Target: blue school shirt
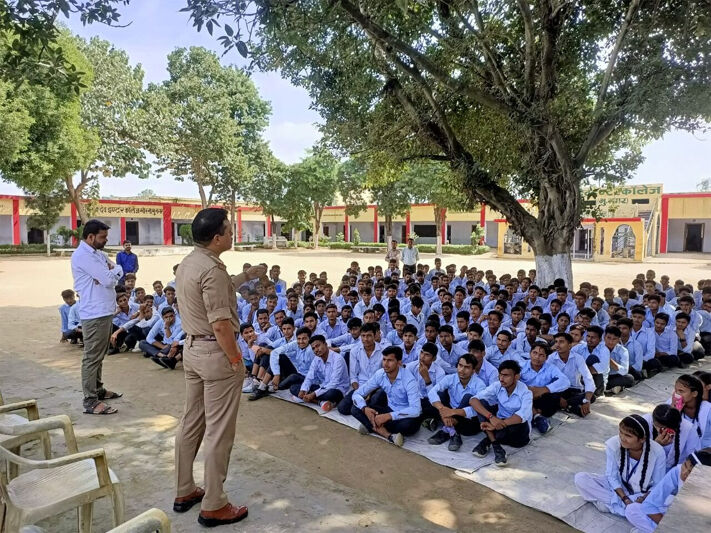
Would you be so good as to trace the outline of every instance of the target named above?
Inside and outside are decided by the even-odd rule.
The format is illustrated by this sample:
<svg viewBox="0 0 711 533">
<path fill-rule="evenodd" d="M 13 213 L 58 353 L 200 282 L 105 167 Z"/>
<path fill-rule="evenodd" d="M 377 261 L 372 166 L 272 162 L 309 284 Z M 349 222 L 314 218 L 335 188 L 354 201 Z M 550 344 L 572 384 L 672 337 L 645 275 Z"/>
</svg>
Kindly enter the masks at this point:
<svg viewBox="0 0 711 533">
<path fill-rule="evenodd" d="M 65 332 L 69 331 L 68 326 L 68 318 L 69 312 L 72 306 L 65 303 L 58 307 L 59 311 L 61 320 L 61 332 Z"/>
<path fill-rule="evenodd" d="M 373 353 L 368 357 L 362 343 L 356 345 L 351 349 L 349 358 L 350 380 L 351 383 L 358 383 L 359 387 L 366 383 L 375 373 L 379 369 L 382 367 L 382 348 L 376 343 Z"/>
<path fill-rule="evenodd" d="M 700 439 L 693 424 L 685 418 L 682 418 L 680 426 L 679 437 L 679 458 L 675 462 L 675 447 L 674 440 L 669 444 L 663 446 L 666 456 L 666 468 L 668 470 L 679 464 L 683 463 L 689 455 L 700 448 Z M 642 415 L 647 423 L 650 431 L 650 435 L 653 435 L 654 428 L 653 425 L 653 418 L 651 414 Z"/>
<path fill-rule="evenodd" d="M 124 273 L 136 273 L 138 270 L 138 260 L 137 255 L 133 252 L 129 254 L 123 251 L 122 251 L 117 254 L 116 263 L 122 267 Z"/>
<path fill-rule="evenodd" d="M 299 374 L 306 375 L 315 356 L 310 346 L 307 345 L 306 348 L 299 348 L 296 341 L 291 341 L 280 346 L 272 350 L 270 354 L 270 367 L 274 375 L 281 375 L 280 371 L 279 356 L 283 354 L 287 356 L 292 363 Z"/>
<path fill-rule="evenodd" d="M 340 318 L 337 318 L 334 326 L 330 326 L 327 320 L 319 324 L 319 326 L 325 333 L 326 339 L 333 339 L 349 332 L 347 327 Z"/>
<path fill-rule="evenodd" d="M 676 355 L 679 350 L 679 343 L 678 338 L 673 330 L 665 329 L 661 334 L 654 331 L 655 345 L 655 351 L 672 355 Z"/>
<path fill-rule="evenodd" d="M 630 458 L 626 449 L 625 468 L 621 476 L 619 467 L 621 455 L 619 436 L 613 436 L 605 442 L 606 452 L 606 477 L 611 492 L 618 488 L 623 488 L 629 494 L 637 494 L 650 491 L 655 486 L 661 482 L 666 473 L 666 455 L 662 447 L 654 441 L 650 441 L 650 448 L 648 460 L 648 465 L 644 482 L 644 487 L 640 487 L 641 474 L 643 470 L 644 450 L 640 462 Z M 618 494 L 611 494 L 613 505 L 617 503 L 622 504 Z"/>
<path fill-rule="evenodd" d="M 642 347 L 639 342 L 635 340 L 630 336 L 627 342 L 624 343 L 620 341 L 627 350 L 629 355 L 629 367 L 634 369 L 638 371 L 641 371 L 644 359 L 643 358 L 643 352 Z"/>
<path fill-rule="evenodd" d="M 697 418 L 696 419 L 692 419 L 682 412 L 682 417 L 692 423 L 694 427 L 694 430 L 700 438 L 700 444 L 699 448 L 705 448 L 711 446 L 711 403 L 707 401 L 702 401 Z"/>
<path fill-rule="evenodd" d="M 135 303 L 128 303 L 129 311 L 125 312 L 119 310 L 119 313 L 113 317 L 112 322 L 115 326 L 119 327 L 123 326 L 132 320 L 131 316 L 139 311 L 140 305 Z"/>
<path fill-rule="evenodd" d="M 312 385 L 317 385 L 316 395 L 319 396 L 325 393 L 329 390 L 335 389 L 341 391 L 344 395 L 348 392 L 350 385 L 348 375 L 348 370 L 345 361 L 341 355 L 330 350 L 326 362 L 320 357 L 314 357 L 302 385 L 300 390 L 309 391 Z"/>
<path fill-rule="evenodd" d="M 486 388 L 484 384 L 476 375 L 472 375 L 466 386 L 462 384 L 457 373 L 447 375 L 428 391 L 427 397 L 432 405 L 436 402 L 442 402 L 439 396 L 439 392 L 448 391 L 451 408 L 457 408 L 461 403 L 464 396 L 467 395 L 475 396 Z M 472 406 L 469 405 L 463 408 L 467 417 L 472 418 L 477 415 Z"/>
<path fill-rule="evenodd" d="M 391 382 L 384 369 L 379 370 L 361 387 L 353 393 L 353 403 L 359 410 L 366 406 L 365 397 L 377 389 L 381 389 L 387 396 L 388 406 L 391 410 L 392 421 L 404 418 L 413 418 L 419 416 L 421 412 L 420 394 L 418 384 L 411 372 L 400 366 L 395 380 Z"/>
<path fill-rule="evenodd" d="M 456 372 L 456 368 L 459 357 L 468 351 L 459 347 L 455 344 L 452 344 L 449 350 L 448 350 L 438 342 L 437 344 L 439 351 L 438 349 L 437 360 L 447 374 Z"/>
<path fill-rule="evenodd" d="M 566 362 L 563 362 L 558 352 L 553 352 L 548 358 L 547 363 L 555 365 L 567 376 L 572 388 L 589 392 L 594 392 L 595 388 L 594 381 L 585 360 L 583 355 L 571 351 Z"/>
<path fill-rule="evenodd" d="M 630 337 L 641 345 L 643 361 L 647 361 L 652 359 L 655 357 L 656 349 L 656 336 L 653 328 L 642 327 L 638 332 L 631 328 Z"/>
<path fill-rule="evenodd" d="M 159 319 L 154 323 L 146 337 L 146 341 L 149 345 L 156 341 L 158 336 L 162 336 L 162 344 L 171 344 L 182 339 L 184 335 L 180 321 L 176 321 L 171 328 L 171 334 L 169 337 L 165 336 L 165 327 L 163 319 Z"/>
<path fill-rule="evenodd" d="M 491 363 L 494 367 L 498 368 L 503 361 L 508 360 L 513 360 L 517 362 L 521 365 L 523 361 L 519 353 L 513 347 L 513 343 L 509 346 L 505 353 L 501 353 L 498 347 L 494 344 L 486 349 L 485 354 L 485 359 Z"/>
<path fill-rule="evenodd" d="M 498 369 L 495 367 L 485 359 L 484 359 L 480 368 L 476 375 L 484 382 L 485 386 L 489 386 L 493 383 L 498 382 L 498 375 L 499 377 Z"/>
<path fill-rule="evenodd" d="M 570 388 L 570 382 L 564 373 L 556 366 L 547 361 L 542 365 L 541 369 L 537 371 L 532 368 L 530 359 L 524 363 L 522 367 L 520 380 L 526 385 L 530 387 L 547 387 L 551 393 L 556 393 L 564 391 Z"/>
<path fill-rule="evenodd" d="M 625 347 L 619 342 L 613 349 L 610 353 L 610 359 L 615 361 L 618 365 L 619 369 L 615 370 L 610 367 L 610 374 L 628 375 L 629 369 L 629 353 Z"/>
<path fill-rule="evenodd" d="M 583 356 L 585 360 L 591 355 L 596 355 L 600 362 L 592 365 L 598 373 L 603 375 L 604 382 L 606 385 L 610 368 L 609 362 L 610 358 L 610 353 L 608 349 L 604 344 L 604 342 L 600 342 L 591 353 L 586 343 L 582 343 L 573 347 L 570 353 L 578 353 Z"/>
<path fill-rule="evenodd" d="M 476 398 L 486 402 L 491 406 L 498 405 L 497 418 L 501 419 L 505 419 L 517 414 L 524 423 L 530 423 L 532 418 L 532 405 L 533 397 L 531 392 L 523 382 L 518 381 L 514 389 L 510 395 L 506 389 L 499 382 L 491 384 L 483 390 L 476 394 Z"/>
<path fill-rule="evenodd" d="M 158 295 L 155 291 L 153 294 L 154 301 L 154 305 L 156 308 L 160 308 L 160 306 L 164 303 L 165 303 L 166 299 L 165 292 L 160 295 Z"/>
<path fill-rule="evenodd" d="M 661 482 L 654 486 L 642 504 L 642 510 L 646 515 L 659 514 L 665 514 L 669 506 L 673 501 L 673 497 L 676 496 L 683 485 L 681 478 L 681 464 L 670 469 L 664 477 Z"/>
<path fill-rule="evenodd" d="M 419 368 L 419 360 L 413 360 L 406 364 L 405 368 L 410 371 L 417 382 L 421 398 L 426 398 L 430 389 L 431 389 L 444 378 L 446 375 L 443 369 L 438 365 L 433 362 L 428 370 L 430 384 L 426 385 L 424 378 L 420 375 Z"/>
<path fill-rule="evenodd" d="M 79 307 L 76 303 L 69 309 L 68 318 L 68 331 L 72 331 L 81 326 L 81 321 L 79 315 Z"/>
</svg>

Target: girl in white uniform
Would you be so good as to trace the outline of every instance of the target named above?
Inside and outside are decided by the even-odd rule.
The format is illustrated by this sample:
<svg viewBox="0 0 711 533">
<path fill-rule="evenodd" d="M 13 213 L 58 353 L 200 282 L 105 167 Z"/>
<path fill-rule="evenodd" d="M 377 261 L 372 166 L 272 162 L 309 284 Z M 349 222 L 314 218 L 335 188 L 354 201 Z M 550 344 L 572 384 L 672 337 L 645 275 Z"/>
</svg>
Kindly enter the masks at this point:
<svg viewBox="0 0 711 533">
<path fill-rule="evenodd" d="M 699 464 L 711 466 L 711 448 L 691 453 L 683 463 L 672 468 L 665 476 L 662 481 L 654 487 L 643 503 L 632 503 L 625 508 L 625 515 L 630 524 L 636 528 L 632 530 L 641 533 L 650 533 L 654 531 L 666 513 L 674 498 L 678 493 L 695 465 Z"/>
<path fill-rule="evenodd" d="M 619 435 L 606 440 L 606 467 L 604 475 L 582 472 L 575 475 L 575 484 L 582 497 L 596 506 L 600 511 L 625 516 L 625 509 L 630 503 L 644 501 L 650 490 L 663 479 L 666 472 L 666 455 L 662 446 L 652 440 L 649 425 L 643 417 L 635 414 L 626 417 L 619 423 Z"/>
<path fill-rule="evenodd" d="M 711 403 L 703 400 L 704 392 L 704 385 L 700 379 L 692 375 L 684 374 L 676 380 L 671 401 L 671 405 L 681 411 L 683 418 L 691 422 L 700 440 L 700 448 L 711 447 Z"/>
<path fill-rule="evenodd" d="M 651 431 L 651 438 L 663 447 L 666 454 L 666 467 L 667 471 L 684 461 L 689 455 L 700 447 L 700 440 L 692 423 L 682 417 L 681 413 L 675 408 L 667 404 L 660 404 L 654 410 L 652 414 L 643 415 Z"/>
</svg>

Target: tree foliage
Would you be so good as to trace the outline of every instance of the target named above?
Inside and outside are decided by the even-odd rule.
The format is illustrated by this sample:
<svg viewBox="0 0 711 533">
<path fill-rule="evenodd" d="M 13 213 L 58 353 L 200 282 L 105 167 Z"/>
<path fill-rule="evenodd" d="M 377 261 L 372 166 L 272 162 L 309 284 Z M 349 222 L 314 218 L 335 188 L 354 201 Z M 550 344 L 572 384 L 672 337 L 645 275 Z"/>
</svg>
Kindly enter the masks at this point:
<svg viewBox="0 0 711 533">
<path fill-rule="evenodd" d="M 207 196 L 206 189 L 215 186 L 223 172 L 235 174 L 231 168 L 246 164 L 245 157 L 258 146 L 270 112 L 270 104 L 260 98 L 256 88 L 245 72 L 235 67 L 221 65 L 216 54 L 200 47 L 178 48 L 168 55 L 169 78 L 159 85 L 151 84 L 148 89 L 147 108 L 152 118 L 155 135 L 150 145 L 162 171 L 169 171 L 177 179 L 191 179 L 197 184 L 203 207 L 213 200 Z"/>
<path fill-rule="evenodd" d="M 251 35 L 250 54 L 257 68 L 277 69 L 295 83 L 307 88 L 324 120 L 327 137 L 350 153 L 386 150 L 393 159 L 426 158 L 443 161 L 452 168 L 452 187 L 465 192 L 469 204 L 485 202 L 503 214 L 540 256 L 569 255 L 575 228 L 579 225 L 582 209 L 581 186 L 595 178 L 625 179 L 640 161 L 639 146 L 672 128 L 695 129 L 711 116 L 711 17 L 706 0 L 652 0 L 600 1 L 519 0 L 514 2 L 455 0 L 390 1 L 318 0 L 307 2 L 260 0 L 242 4 L 223 0 L 196 0 L 189 2 L 194 20 L 205 24 L 220 17 L 234 19 L 241 40 Z M 517 196 L 530 197 L 539 210 L 532 214 L 518 203 Z M 556 274 L 571 279 L 569 259 L 565 273 L 541 272 L 544 279 Z"/>
</svg>

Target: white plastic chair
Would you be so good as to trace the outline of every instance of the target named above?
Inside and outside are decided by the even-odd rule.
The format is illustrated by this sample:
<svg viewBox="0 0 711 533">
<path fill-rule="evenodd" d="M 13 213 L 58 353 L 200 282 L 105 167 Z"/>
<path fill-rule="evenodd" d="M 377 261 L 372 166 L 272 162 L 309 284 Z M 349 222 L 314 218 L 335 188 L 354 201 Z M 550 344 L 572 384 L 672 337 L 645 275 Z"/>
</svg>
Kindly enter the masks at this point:
<svg viewBox="0 0 711 533">
<path fill-rule="evenodd" d="M 8 475 L 9 470 L 0 472 L 0 494 L 5 504 L 4 530 L 8 533 L 18 533 L 22 527 L 75 508 L 78 512 L 78 524 L 80 533 L 90 533 L 94 501 L 104 497 L 111 497 L 113 506 L 113 527 L 124 522 L 124 502 L 118 478 L 108 467 L 105 450 L 97 449 L 78 453 L 71 423 L 67 426 L 68 417 L 59 416 L 44 420 L 37 420 L 13 427 L 18 437 L 32 434 L 36 436 L 41 432 L 60 427 L 65 430 L 69 455 L 53 459 L 35 460 L 24 458 L 0 445 L 0 458 L 16 469 L 21 466 L 29 469 L 12 479 Z"/>
<path fill-rule="evenodd" d="M 36 400 L 26 400 L 5 405 L 0 391 L 0 429 L 0 445 L 17 451 L 15 453 L 20 454 L 20 446 L 39 440 L 43 450 L 45 459 L 51 459 L 51 446 L 49 436 L 46 432 L 42 432 L 37 435 L 30 435 L 23 437 L 16 435 L 11 444 L 7 443 L 7 428 L 25 424 L 29 421 L 39 420 L 40 416 Z M 16 414 L 21 411 L 25 411 L 27 416 Z"/>
<path fill-rule="evenodd" d="M 171 533 L 171 523 L 166 514 L 159 509 L 153 508 L 107 532 L 110 533 Z M 19 533 L 45 533 L 47 531 L 37 526 L 24 526 Z"/>
</svg>

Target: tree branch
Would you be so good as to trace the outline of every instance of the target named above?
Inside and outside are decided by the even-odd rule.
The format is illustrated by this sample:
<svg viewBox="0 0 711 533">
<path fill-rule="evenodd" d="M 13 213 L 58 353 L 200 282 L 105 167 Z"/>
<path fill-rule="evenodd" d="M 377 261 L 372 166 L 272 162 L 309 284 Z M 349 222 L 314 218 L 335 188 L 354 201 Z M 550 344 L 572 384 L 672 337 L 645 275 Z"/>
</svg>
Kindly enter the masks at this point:
<svg viewBox="0 0 711 533">
<path fill-rule="evenodd" d="M 622 24 L 613 49 L 610 56 L 601 85 L 594 111 L 592 115 L 596 116 L 602 107 L 612 76 L 615 66 L 617 58 L 630 28 L 632 20 L 638 9 L 640 4 L 640 0 L 632 0 L 629 6 Z"/>
<path fill-rule="evenodd" d="M 601 123 L 596 123 L 591 129 L 583 144 L 576 155 L 573 162 L 574 166 L 579 169 L 583 167 L 590 153 L 609 136 L 620 123 L 620 115 L 619 112 L 616 116 Z"/>
<path fill-rule="evenodd" d="M 518 5 L 522 16 L 524 27 L 526 47 L 525 48 L 525 73 L 524 77 L 525 83 L 525 92 L 526 100 L 529 101 L 533 98 L 535 81 L 534 80 L 534 36 L 532 14 L 527 0 L 517 0 Z"/>
<path fill-rule="evenodd" d="M 421 159 L 425 159 L 437 161 L 451 161 L 451 157 L 445 155 L 429 154 L 419 154 L 400 158 L 399 161 L 404 162 Z"/>
</svg>

